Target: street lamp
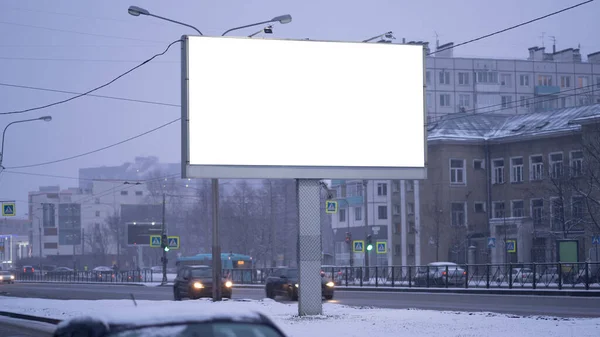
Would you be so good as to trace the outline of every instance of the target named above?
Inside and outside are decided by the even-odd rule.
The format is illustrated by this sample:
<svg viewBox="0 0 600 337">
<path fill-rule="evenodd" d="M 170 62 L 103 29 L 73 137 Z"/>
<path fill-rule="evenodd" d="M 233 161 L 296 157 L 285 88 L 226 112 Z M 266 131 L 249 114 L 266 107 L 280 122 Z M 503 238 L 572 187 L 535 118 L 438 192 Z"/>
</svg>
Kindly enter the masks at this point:
<svg viewBox="0 0 600 337">
<path fill-rule="evenodd" d="M 373 37 L 365 40 L 361 42 L 369 42 L 378 38 L 387 37 L 385 38 L 391 39 L 395 39 L 395 38 L 392 31 L 390 31 Z M 387 42 L 389 41 L 382 40 L 382 41 Z"/>
<path fill-rule="evenodd" d="M 2 142 L 0 152 L 0 168 L 4 168 L 2 165 L 4 153 L 4 144 L 5 134 L 8 127 L 14 124 L 28 122 L 41 120 L 42 121 L 48 122 L 52 120 L 52 116 L 44 116 L 42 117 L 23 120 L 14 121 L 6 125 L 3 132 L 2 137 Z"/>
<path fill-rule="evenodd" d="M 251 38 L 263 32 L 266 34 L 271 34 L 273 33 L 272 29 L 273 27 L 272 25 L 268 25 L 262 29 L 248 36 L 249 37 Z"/>
<path fill-rule="evenodd" d="M 293 20 L 292 19 L 291 15 L 288 14 L 277 16 L 269 20 L 265 21 L 251 24 L 232 28 L 224 32 L 222 35 L 223 36 L 232 31 L 251 27 L 270 23 L 274 23 L 278 22 L 281 24 L 285 24 L 289 23 Z"/>
<path fill-rule="evenodd" d="M 142 15 L 154 17 L 162 20 L 170 22 L 188 27 L 193 29 L 198 32 L 198 34 L 202 36 L 203 35 L 199 29 L 191 25 L 181 22 L 160 16 L 153 14 L 152 14 L 147 10 L 143 8 L 136 6 L 130 6 L 128 9 L 128 13 L 133 16 L 138 16 Z"/>
</svg>

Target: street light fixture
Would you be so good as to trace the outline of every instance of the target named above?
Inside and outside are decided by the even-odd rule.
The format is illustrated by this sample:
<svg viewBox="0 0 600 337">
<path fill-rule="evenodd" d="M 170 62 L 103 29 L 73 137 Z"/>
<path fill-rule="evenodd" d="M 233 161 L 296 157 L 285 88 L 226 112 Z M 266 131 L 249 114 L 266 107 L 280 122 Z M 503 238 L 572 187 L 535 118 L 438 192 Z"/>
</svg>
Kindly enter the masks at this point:
<svg viewBox="0 0 600 337">
<path fill-rule="evenodd" d="M 136 6 L 130 6 L 128 9 L 128 13 L 133 16 L 138 16 L 142 15 L 154 17 L 159 19 L 177 24 L 188 27 L 195 30 L 198 34 L 202 36 L 203 35 L 199 29 L 191 25 L 164 17 L 153 14 L 152 14 L 147 10 L 143 8 Z"/>
<path fill-rule="evenodd" d="M 265 21 L 251 24 L 232 28 L 224 32 L 222 35 L 223 36 L 232 31 L 251 27 L 270 23 L 274 23 L 278 22 L 281 24 L 285 24 L 289 23 L 293 20 L 292 19 L 291 15 L 288 14 L 277 16 L 269 20 Z"/>
<path fill-rule="evenodd" d="M 52 120 L 52 116 L 44 116 L 42 117 L 23 120 L 14 121 L 6 125 L 6 126 L 3 131 L 2 138 L 2 142 L 0 152 L 0 168 L 4 168 L 2 165 L 4 154 L 4 144 L 5 134 L 8 128 L 9 127 L 14 124 L 21 123 L 36 121 L 40 120 L 43 121 L 48 122 Z"/>
<path fill-rule="evenodd" d="M 373 37 L 365 40 L 361 42 L 369 42 L 378 38 L 382 38 L 384 37 L 390 39 L 395 39 L 395 38 L 392 31 L 390 31 Z M 381 41 L 388 42 L 384 40 L 383 40 Z"/>
</svg>

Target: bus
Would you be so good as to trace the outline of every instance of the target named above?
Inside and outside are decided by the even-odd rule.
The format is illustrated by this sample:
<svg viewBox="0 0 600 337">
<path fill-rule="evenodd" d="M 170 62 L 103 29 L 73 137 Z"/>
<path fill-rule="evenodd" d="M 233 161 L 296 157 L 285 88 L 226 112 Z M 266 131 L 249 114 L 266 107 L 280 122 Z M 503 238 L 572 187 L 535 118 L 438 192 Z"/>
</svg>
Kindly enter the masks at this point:
<svg viewBox="0 0 600 337">
<path fill-rule="evenodd" d="M 254 264 L 252 257 L 244 254 L 228 253 L 222 253 L 221 256 L 222 268 L 224 271 L 224 275 L 229 275 L 229 277 L 233 282 L 240 283 L 251 283 Z M 204 265 L 212 267 L 212 253 L 206 254 L 199 254 L 192 256 L 181 257 L 177 258 L 176 263 L 177 268 L 188 265 Z"/>
</svg>

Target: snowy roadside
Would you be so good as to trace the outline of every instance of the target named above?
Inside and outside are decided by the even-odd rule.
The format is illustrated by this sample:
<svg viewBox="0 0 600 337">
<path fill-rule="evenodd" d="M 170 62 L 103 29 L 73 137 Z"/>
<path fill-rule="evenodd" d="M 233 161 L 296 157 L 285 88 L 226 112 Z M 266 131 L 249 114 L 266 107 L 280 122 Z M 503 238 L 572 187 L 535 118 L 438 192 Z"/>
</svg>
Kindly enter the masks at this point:
<svg viewBox="0 0 600 337">
<path fill-rule="evenodd" d="M 569 319 L 542 317 L 526 317 L 487 313 L 444 312 L 420 310 L 378 309 L 366 307 L 358 308 L 336 304 L 324 303 L 324 316 L 301 318 L 297 316 L 297 305 L 280 303 L 268 299 L 260 300 L 232 300 L 214 303 L 208 300 L 184 301 L 183 302 L 137 300 L 137 306 L 130 300 L 56 300 L 21 298 L 17 301 L 8 297 L 0 297 L 0 310 L 24 314 L 62 319 L 83 315 L 97 315 L 107 317 L 128 317 L 132 315 L 141 315 L 145 317 L 160 316 L 166 313 L 207 312 L 215 310 L 231 312 L 248 311 L 260 311 L 272 318 L 290 336 L 297 337 L 335 334 L 347 337 L 373 335 L 382 337 L 393 336 L 438 336 L 442 331 L 445 336 L 538 336 L 552 337 L 557 336 L 574 336 L 583 337 L 600 336 L 600 319 Z"/>
</svg>

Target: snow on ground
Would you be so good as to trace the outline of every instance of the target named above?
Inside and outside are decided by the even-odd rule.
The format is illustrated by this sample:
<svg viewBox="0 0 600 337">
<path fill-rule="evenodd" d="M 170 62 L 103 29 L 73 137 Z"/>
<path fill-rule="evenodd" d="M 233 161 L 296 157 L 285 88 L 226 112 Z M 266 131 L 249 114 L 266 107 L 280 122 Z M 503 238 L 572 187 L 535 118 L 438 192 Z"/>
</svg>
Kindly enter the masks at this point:
<svg viewBox="0 0 600 337">
<path fill-rule="evenodd" d="M 463 337 L 498 336 L 542 336 L 546 337 L 561 336 L 595 337 L 600 336 L 600 319 L 569 319 L 542 317 L 530 317 L 485 313 L 440 312 L 435 311 L 363 308 L 350 307 L 337 304 L 324 303 L 324 316 L 301 318 L 297 316 L 297 304 L 283 304 L 269 299 L 259 300 L 233 300 L 214 303 L 209 300 L 181 301 L 137 301 L 137 308 L 132 300 L 51 300 L 43 299 L 0 297 L 0 310 L 32 315 L 63 319 L 79 316 L 90 315 L 110 318 L 137 317 L 152 318 L 172 314 L 219 312 L 237 313 L 242 312 L 259 311 L 269 316 L 291 337 L 336 335 L 347 337 L 373 335 L 380 337 L 393 336 L 459 336 Z"/>
</svg>

